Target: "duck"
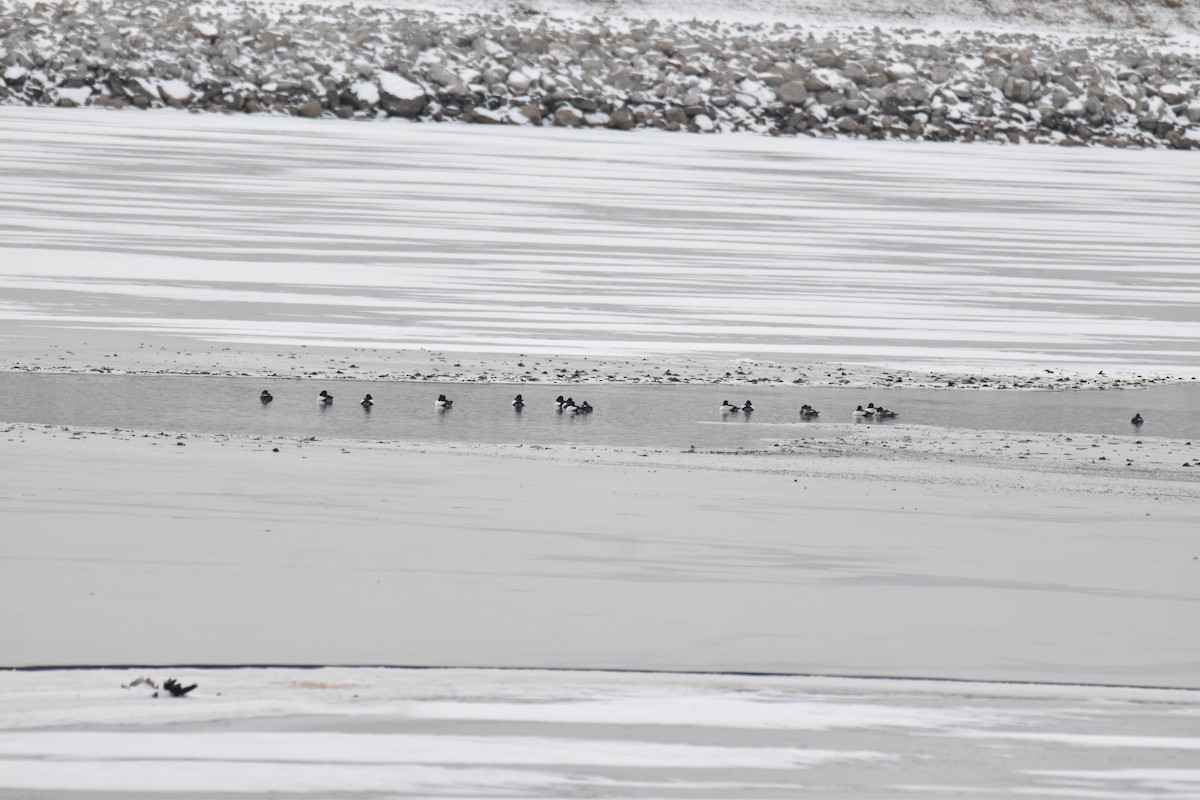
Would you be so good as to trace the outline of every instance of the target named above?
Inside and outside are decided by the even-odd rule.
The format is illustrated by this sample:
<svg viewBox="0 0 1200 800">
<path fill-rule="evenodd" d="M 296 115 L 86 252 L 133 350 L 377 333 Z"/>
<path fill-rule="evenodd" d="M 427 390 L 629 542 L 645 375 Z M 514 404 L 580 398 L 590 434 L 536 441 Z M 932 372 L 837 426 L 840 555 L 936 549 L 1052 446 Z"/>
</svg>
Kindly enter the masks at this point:
<svg viewBox="0 0 1200 800">
<path fill-rule="evenodd" d="M 750 400 L 747 400 L 742 408 L 742 412 L 748 414 L 754 411 L 754 409 Z"/>
<path fill-rule="evenodd" d="M 444 410 L 452 407 L 454 401 L 448 400 L 444 394 L 439 394 L 438 398 L 435 402 L 437 407 Z"/>
<path fill-rule="evenodd" d="M 182 697 L 186 695 L 197 688 L 198 684 L 194 683 L 190 685 L 185 686 L 181 684 L 173 678 L 169 678 L 163 682 L 163 689 L 170 693 L 171 697 Z"/>
<path fill-rule="evenodd" d="M 890 411 L 881 406 L 876 406 L 872 403 L 869 403 L 866 410 L 868 415 L 873 414 L 879 418 L 893 418 L 899 415 L 896 412 Z"/>
<path fill-rule="evenodd" d="M 332 404 L 333 400 L 333 395 L 329 394 L 326 390 L 322 390 L 319 394 L 319 402 L 323 405 L 327 406 Z"/>
<path fill-rule="evenodd" d="M 594 409 L 586 399 L 578 408 L 578 413 L 586 414 L 590 414 Z"/>
<path fill-rule="evenodd" d="M 722 413 L 737 413 L 741 410 L 738 406 L 730 404 L 728 401 L 723 401 L 720 409 Z"/>
<path fill-rule="evenodd" d="M 868 418 L 874 416 L 875 411 L 873 407 L 869 410 L 865 410 L 860 404 L 854 412 L 855 418 Z"/>
<path fill-rule="evenodd" d="M 512 403 L 512 407 L 518 411 L 523 408 L 524 404 L 523 398 L 521 394 L 517 394 Z"/>
<path fill-rule="evenodd" d="M 360 405 L 368 410 L 373 404 L 373 400 L 372 395 L 368 393 L 361 402 Z"/>
<path fill-rule="evenodd" d="M 1134 417 L 1131 420 L 1131 424 L 1138 426 L 1142 425 L 1144 421 L 1140 413 L 1136 413 Z"/>
<path fill-rule="evenodd" d="M 800 413 L 801 418 L 810 419 L 819 416 L 819 412 L 807 404 L 801 406 Z"/>
<path fill-rule="evenodd" d="M 563 396 L 559 395 L 556 399 L 556 410 L 561 411 L 566 402 Z"/>
<path fill-rule="evenodd" d="M 572 398 L 568 397 L 562 407 L 562 411 L 573 414 L 578 412 L 578 407 Z"/>
<path fill-rule="evenodd" d="M 273 397 L 268 390 L 264 389 L 260 395 L 260 400 L 263 405 L 267 404 L 273 401 Z"/>
</svg>

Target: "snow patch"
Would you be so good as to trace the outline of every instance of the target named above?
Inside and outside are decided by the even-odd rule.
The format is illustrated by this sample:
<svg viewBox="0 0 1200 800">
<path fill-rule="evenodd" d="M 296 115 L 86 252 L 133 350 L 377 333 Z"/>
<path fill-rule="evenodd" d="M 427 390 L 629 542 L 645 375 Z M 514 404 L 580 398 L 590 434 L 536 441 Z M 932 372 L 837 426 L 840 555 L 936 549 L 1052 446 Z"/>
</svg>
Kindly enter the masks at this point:
<svg viewBox="0 0 1200 800">
<path fill-rule="evenodd" d="M 380 101 L 380 94 L 379 87 L 374 82 L 366 81 L 360 81 L 352 84 L 351 89 L 359 103 L 368 106 L 377 106 Z"/>
<path fill-rule="evenodd" d="M 425 95 L 425 90 L 410 80 L 393 72 L 379 72 L 379 85 L 383 90 L 384 94 L 399 100 L 418 100 Z"/>
</svg>

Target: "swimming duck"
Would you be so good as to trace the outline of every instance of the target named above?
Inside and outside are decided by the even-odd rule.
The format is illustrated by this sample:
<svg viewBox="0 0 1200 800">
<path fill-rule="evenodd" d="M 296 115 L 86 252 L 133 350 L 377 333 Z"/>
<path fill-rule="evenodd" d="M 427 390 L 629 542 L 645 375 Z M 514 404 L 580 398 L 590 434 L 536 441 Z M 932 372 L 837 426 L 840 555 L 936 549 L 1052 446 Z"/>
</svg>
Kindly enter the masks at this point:
<svg viewBox="0 0 1200 800">
<path fill-rule="evenodd" d="M 272 402 L 273 398 L 269 391 L 264 389 L 260 395 L 260 400 L 264 405 Z"/>
<path fill-rule="evenodd" d="M 594 409 L 593 408 L 588 401 L 585 400 L 578 408 L 578 413 L 587 414 L 591 413 Z"/>
<path fill-rule="evenodd" d="M 730 404 L 728 401 L 723 401 L 720 409 L 722 413 L 737 413 L 741 410 L 738 406 Z"/>
<path fill-rule="evenodd" d="M 890 411 L 881 406 L 876 406 L 872 403 L 869 403 L 866 409 L 867 415 L 873 415 L 878 418 L 893 418 L 897 416 L 897 412 Z"/>
<path fill-rule="evenodd" d="M 512 404 L 513 408 L 517 410 L 521 410 L 523 408 L 524 404 L 523 398 L 521 394 L 519 394 L 513 399 Z"/>
<path fill-rule="evenodd" d="M 875 412 L 873 407 L 869 410 L 865 410 L 860 404 L 854 412 L 855 418 L 868 418 L 873 417 Z"/>
<path fill-rule="evenodd" d="M 801 406 L 800 413 L 801 418 L 810 419 L 819 416 L 819 412 L 807 404 Z"/>
<path fill-rule="evenodd" d="M 561 411 L 566 401 L 565 401 L 563 396 L 559 395 L 556 399 L 556 410 Z"/>
<path fill-rule="evenodd" d="M 436 406 L 440 409 L 448 409 L 452 407 L 453 401 L 447 399 L 444 394 L 439 394 L 438 398 L 436 401 Z"/>
<path fill-rule="evenodd" d="M 1131 424 L 1135 425 L 1141 425 L 1144 421 L 1140 413 L 1136 413 L 1134 417 L 1131 420 Z"/>
<path fill-rule="evenodd" d="M 754 411 L 753 407 L 750 400 L 747 400 L 742 408 L 742 412 L 748 414 Z"/>
<path fill-rule="evenodd" d="M 368 410 L 373 404 L 373 400 L 372 395 L 368 393 L 361 402 L 360 405 Z"/>
<path fill-rule="evenodd" d="M 323 405 L 327 406 L 332 404 L 333 400 L 333 396 L 325 390 L 321 390 L 319 394 L 319 402 Z"/>
<path fill-rule="evenodd" d="M 566 401 L 563 404 L 562 411 L 573 414 L 578 412 L 578 407 L 572 398 L 568 397 Z"/>
</svg>

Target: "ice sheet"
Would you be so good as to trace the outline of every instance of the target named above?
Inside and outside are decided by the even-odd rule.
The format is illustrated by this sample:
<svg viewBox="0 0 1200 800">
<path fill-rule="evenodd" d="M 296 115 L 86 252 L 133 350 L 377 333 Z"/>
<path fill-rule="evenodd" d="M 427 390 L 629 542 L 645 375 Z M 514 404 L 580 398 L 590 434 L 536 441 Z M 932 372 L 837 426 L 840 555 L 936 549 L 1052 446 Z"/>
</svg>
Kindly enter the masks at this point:
<svg viewBox="0 0 1200 800">
<path fill-rule="evenodd" d="M 13 333 L 38 337 L 33 347 L 14 341 L 7 357 L 24 362 L 56 352 L 62 365 L 91 366 L 116 351 L 122 367 L 149 367 L 152 347 L 176 351 L 209 344 L 203 363 L 212 370 L 264 369 L 265 360 L 247 364 L 247 352 L 322 347 L 360 359 L 379 351 L 730 359 L 834 360 L 989 370 L 1050 366 L 1195 374 L 1200 366 L 1200 287 L 1189 260 L 1200 244 L 1198 192 L 1178 153 L 722 137 L 385 123 L 345 125 L 335 121 L 8 108 L 0 109 L 0 162 L 6 190 L 0 204 L 0 284 L 8 300 L 0 315 Z"/>
</svg>

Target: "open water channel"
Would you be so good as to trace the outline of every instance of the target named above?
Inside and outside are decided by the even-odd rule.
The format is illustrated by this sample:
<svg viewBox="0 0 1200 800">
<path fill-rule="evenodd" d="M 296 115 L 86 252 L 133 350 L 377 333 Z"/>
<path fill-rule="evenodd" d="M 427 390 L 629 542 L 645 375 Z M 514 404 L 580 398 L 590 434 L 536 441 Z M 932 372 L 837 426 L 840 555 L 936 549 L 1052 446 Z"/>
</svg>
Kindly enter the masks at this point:
<svg viewBox="0 0 1200 800">
<path fill-rule="evenodd" d="M 796 386 L 707 386 L 454 384 L 171 376 L 75 375 L 0 372 L 0 421 L 135 430 L 371 440 L 687 447 L 706 449 L 759 448 L 767 441 L 804 436 L 826 425 L 854 423 L 853 408 L 873 402 L 899 412 L 895 420 L 865 423 L 879 425 L 914 424 L 978 430 L 1116 434 L 1200 439 L 1200 384 L 1185 384 L 1144 389 L 1074 392 L 808 388 Z M 554 400 L 560 394 L 591 402 L 596 411 L 585 416 L 557 413 Z M 722 415 L 718 409 L 725 398 L 739 405 L 752 399 L 755 413 Z M 797 410 L 806 402 L 822 412 L 816 421 L 801 421 Z M 448 412 L 434 407 L 439 392 L 455 401 Z M 317 393 L 324 388 L 336 397 L 331 407 L 320 406 Z M 519 392 L 527 405 L 517 413 L 510 404 Z M 369 411 L 358 405 L 367 392 L 376 403 Z M 1146 423 L 1138 429 L 1129 423 L 1134 413 L 1141 413 Z M 257 397 L 266 388 L 275 400 L 264 406 Z"/>
</svg>

